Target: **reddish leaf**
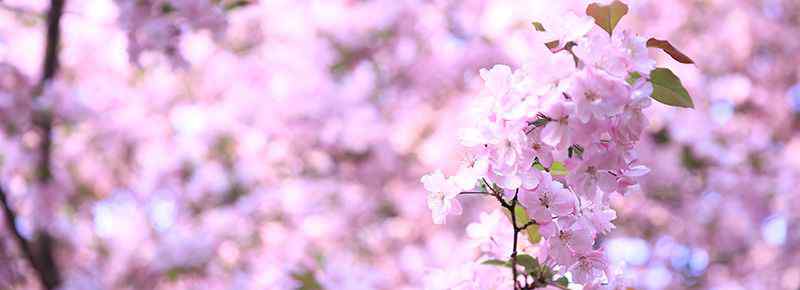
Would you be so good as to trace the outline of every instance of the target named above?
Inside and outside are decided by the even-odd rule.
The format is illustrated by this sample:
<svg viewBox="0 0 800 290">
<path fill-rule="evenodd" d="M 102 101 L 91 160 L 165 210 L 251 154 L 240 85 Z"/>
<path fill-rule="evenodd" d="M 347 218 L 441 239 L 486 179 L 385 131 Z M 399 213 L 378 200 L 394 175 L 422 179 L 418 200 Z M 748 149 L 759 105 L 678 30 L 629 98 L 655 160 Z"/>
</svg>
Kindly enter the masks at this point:
<svg viewBox="0 0 800 290">
<path fill-rule="evenodd" d="M 617 0 L 608 5 L 600 5 L 596 3 L 593 3 L 588 6 L 586 10 L 586 14 L 594 18 L 596 24 L 612 35 L 613 30 L 624 15 L 626 15 L 629 9 L 627 5 Z"/>
<path fill-rule="evenodd" d="M 694 61 L 676 48 L 672 44 L 667 41 L 654 38 L 649 38 L 646 43 L 647 47 L 659 48 L 665 52 L 678 62 L 686 64 L 693 64 Z"/>
</svg>

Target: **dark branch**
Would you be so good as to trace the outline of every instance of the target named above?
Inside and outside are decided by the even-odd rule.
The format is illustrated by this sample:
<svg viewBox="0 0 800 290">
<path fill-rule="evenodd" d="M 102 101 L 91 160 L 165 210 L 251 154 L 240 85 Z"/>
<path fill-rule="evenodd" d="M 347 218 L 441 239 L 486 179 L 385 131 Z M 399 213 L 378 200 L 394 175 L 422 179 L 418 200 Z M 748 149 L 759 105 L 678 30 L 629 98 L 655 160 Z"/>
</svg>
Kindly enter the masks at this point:
<svg viewBox="0 0 800 290">
<path fill-rule="evenodd" d="M 517 276 L 518 276 L 517 269 L 517 246 L 519 231 L 517 225 L 516 213 L 515 209 L 517 200 L 517 196 L 518 190 L 517 191 L 512 199 L 510 204 L 507 208 L 510 212 L 511 217 L 511 221 L 513 228 L 513 246 L 511 255 L 511 259 L 512 273 L 514 289 L 522 288 L 518 285 Z"/>
<path fill-rule="evenodd" d="M 40 235 L 37 248 L 41 253 L 37 256 L 33 244 L 23 237 L 16 226 L 17 217 L 11 206 L 8 198 L 4 189 L 0 185 L 0 204 L 2 204 L 3 215 L 6 222 L 6 226 L 12 234 L 20 249 L 24 257 L 31 265 L 34 270 L 37 278 L 45 289 L 56 289 L 60 283 L 60 277 L 55 266 L 50 250 L 52 243 L 52 239 L 47 235 Z"/>
<path fill-rule="evenodd" d="M 58 288 L 61 283 L 61 277 L 54 258 L 53 252 L 55 240 L 46 230 L 39 230 L 34 234 L 33 241 L 28 241 L 21 235 L 16 227 L 16 215 L 10 205 L 5 192 L 0 192 L 4 214 L 10 231 L 12 231 L 23 254 L 33 268 L 40 283 L 44 289 L 52 290 Z M 33 92 L 33 99 L 39 98 L 45 91 L 46 86 L 57 75 L 59 67 L 60 26 L 66 0 L 51 0 L 47 18 L 45 53 L 42 68 L 42 74 L 39 83 Z M 39 129 L 42 137 L 42 142 L 39 148 L 39 157 L 37 167 L 37 179 L 41 188 L 46 188 L 52 181 L 51 163 L 53 118 L 50 108 L 46 107 L 39 111 L 35 112 L 33 121 Z"/>
<path fill-rule="evenodd" d="M 65 3 L 65 0 L 51 0 L 51 4 L 47 20 L 46 43 L 41 79 L 34 95 L 34 99 L 43 94 L 46 86 L 53 79 L 57 73 L 59 68 L 59 55 L 58 51 L 60 44 L 60 25 Z M 39 149 L 38 180 L 43 183 L 48 183 L 52 177 L 51 168 L 51 159 L 53 116 L 48 108 L 36 114 L 34 122 L 40 127 L 43 141 Z"/>
<path fill-rule="evenodd" d="M 530 220 L 530 221 L 523 225 L 524 226 L 519 227 L 520 232 L 521 231 L 527 229 L 529 226 L 537 224 L 535 220 Z"/>
<path fill-rule="evenodd" d="M 45 58 L 43 66 L 43 70 L 41 78 L 41 82 L 44 83 L 53 78 L 57 73 L 59 66 L 59 59 L 58 50 L 60 43 L 60 25 L 65 3 L 65 0 L 51 0 L 50 9 L 48 13 L 47 28 L 46 36 L 47 38 L 45 54 Z"/>
<path fill-rule="evenodd" d="M 18 230 L 16 226 L 16 215 L 12 209 L 10 203 L 2 186 L 0 186 L 0 203 L 2 204 L 2 208 L 4 216 L 4 220 L 6 221 L 6 226 L 12 234 L 20 249 L 23 255 L 30 262 L 35 269 L 36 266 L 34 262 L 32 262 L 36 260 L 30 245 L 26 239 L 22 235 Z M 42 281 L 44 277 L 39 276 L 40 281 Z M 36 271 L 38 276 L 42 272 Z"/>
<path fill-rule="evenodd" d="M 460 192 L 459 195 L 481 195 L 494 196 L 493 194 L 486 192 L 468 191 L 464 191 L 466 192 Z"/>
</svg>

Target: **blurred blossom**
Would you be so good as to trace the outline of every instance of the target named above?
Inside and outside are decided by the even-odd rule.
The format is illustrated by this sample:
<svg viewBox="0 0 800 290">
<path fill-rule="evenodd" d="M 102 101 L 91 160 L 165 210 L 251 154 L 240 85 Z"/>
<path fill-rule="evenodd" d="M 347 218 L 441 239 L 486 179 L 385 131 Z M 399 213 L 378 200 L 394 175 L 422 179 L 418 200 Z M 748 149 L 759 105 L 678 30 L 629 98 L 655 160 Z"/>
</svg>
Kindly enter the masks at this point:
<svg viewBox="0 0 800 290">
<path fill-rule="evenodd" d="M 492 174 L 524 189 L 525 203 L 537 206 L 539 217 L 564 214 L 578 208 L 589 218 L 573 224 L 565 219 L 542 226 L 542 231 L 568 230 L 575 239 L 545 247 L 522 240 L 520 248 L 540 258 L 554 252 L 585 262 L 572 267 L 603 265 L 610 280 L 638 289 L 800 289 L 800 78 L 800 2 L 791 0 L 629 1 L 630 10 L 611 37 L 583 12 L 590 1 L 468 0 L 459 1 L 329 0 L 68 0 L 62 20 L 58 73 L 49 82 L 41 83 L 48 1 L 0 0 L 0 184 L 17 219 L 12 223 L 0 218 L 0 289 L 44 289 L 12 233 L 9 223 L 34 246 L 50 248 L 62 279 L 60 289 L 493 289 L 512 289 L 511 274 L 480 263 L 491 257 L 508 257 L 512 237 L 506 216 L 486 197 L 470 196 L 453 201 L 454 186 L 472 185 L 488 161 L 459 145 L 471 138 L 493 139 L 509 154 L 536 154 L 542 164 L 563 161 L 566 154 L 541 154 L 549 146 L 566 153 L 568 143 L 595 139 L 636 145 L 637 156 L 610 146 L 587 146 L 582 154 L 593 162 L 624 163 L 625 170 L 614 174 L 583 164 L 569 164 L 563 177 L 515 176 L 517 168 L 530 169 L 530 163 L 513 164 Z M 656 66 L 673 70 L 694 98 L 694 110 L 680 110 L 650 101 L 651 85 L 642 78 L 633 90 L 623 81 L 630 66 L 644 71 Z M 541 109 L 561 118 L 536 137 L 538 148 L 516 148 L 511 130 L 460 131 L 481 117 L 514 119 Z M 580 42 L 571 52 L 585 60 L 585 79 L 600 78 L 616 92 L 609 104 L 596 105 L 589 94 L 597 83 L 558 80 L 575 72 L 570 51 L 552 52 L 540 43 L 551 40 Z M 494 105 L 476 99 L 488 93 L 501 95 L 553 83 L 545 89 L 576 94 L 577 107 L 506 98 Z M 567 188 L 552 187 L 568 180 L 582 185 L 580 191 L 603 187 L 625 188 L 625 195 L 574 199 Z M 644 46 L 648 36 L 667 40 L 697 63 L 693 65 L 678 64 L 660 50 Z M 461 177 L 433 179 L 431 198 L 419 178 L 438 168 Z M 570 134 L 577 123 L 613 127 Z M 42 151 L 49 151 L 49 180 L 43 182 Z M 596 118 L 621 112 L 627 115 L 599 125 Z M 536 33 L 533 22 L 539 21 L 549 30 Z M 579 277 L 563 267 L 556 270 L 572 279 Z M 594 206 L 597 200 L 608 198 L 609 207 Z M 52 121 L 52 131 L 44 135 L 44 121 Z M 636 99 L 623 107 L 620 95 Z M 580 118 L 568 118 L 571 109 L 580 110 Z M 487 114 L 500 106 L 504 116 Z M 591 232 L 591 244 L 580 234 Z"/>
<path fill-rule="evenodd" d="M 798 83 L 794 85 L 788 90 L 787 95 L 795 112 L 800 112 L 800 83 Z"/>
<path fill-rule="evenodd" d="M 672 275 L 669 270 L 664 267 L 655 267 L 646 271 L 643 276 L 641 280 L 643 284 L 646 289 L 663 289 L 667 287 L 672 279 Z"/>
<path fill-rule="evenodd" d="M 712 119 L 719 125 L 723 125 L 729 121 L 733 117 L 734 113 L 734 107 L 733 102 L 724 100 L 714 102 L 711 106 L 711 109 L 709 113 L 712 115 Z"/>
<path fill-rule="evenodd" d="M 787 234 L 787 221 L 784 217 L 780 216 L 774 216 L 765 220 L 761 228 L 761 232 L 764 240 L 773 245 L 782 245 L 786 242 Z"/>
<path fill-rule="evenodd" d="M 622 262 L 631 265 L 640 266 L 648 261 L 650 253 L 649 247 L 646 241 L 640 239 L 624 238 L 617 238 L 606 242 L 606 245 L 610 259 L 616 263 L 620 263 Z"/>
</svg>

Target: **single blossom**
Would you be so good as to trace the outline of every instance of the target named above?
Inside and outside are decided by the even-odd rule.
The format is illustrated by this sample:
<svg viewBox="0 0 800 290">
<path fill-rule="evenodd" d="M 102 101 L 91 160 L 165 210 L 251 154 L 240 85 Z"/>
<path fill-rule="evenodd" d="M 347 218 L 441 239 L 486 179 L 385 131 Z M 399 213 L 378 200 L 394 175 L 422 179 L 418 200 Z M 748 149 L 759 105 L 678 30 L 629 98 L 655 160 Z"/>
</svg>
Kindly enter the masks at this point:
<svg viewBox="0 0 800 290">
<path fill-rule="evenodd" d="M 512 71 L 510 67 L 505 65 L 496 65 L 489 69 L 480 69 L 480 77 L 484 80 L 487 91 L 493 96 L 497 98 L 503 97 L 510 89 L 512 84 Z"/>
<path fill-rule="evenodd" d="M 576 113 L 577 117 L 581 122 L 586 123 L 593 117 L 597 119 L 603 119 L 621 113 L 624 106 L 630 101 L 630 91 L 628 86 L 623 79 L 612 76 L 602 71 L 590 67 L 578 73 L 575 78 L 568 94 L 574 101 L 576 105 Z"/>
<path fill-rule="evenodd" d="M 589 284 L 594 282 L 598 278 L 603 276 L 607 272 L 609 264 L 607 259 L 602 251 L 591 251 L 589 252 L 583 253 L 577 257 L 576 261 L 573 265 L 569 267 L 569 271 L 572 273 L 574 281 L 581 284 Z"/>
<path fill-rule="evenodd" d="M 613 40 L 617 46 L 621 47 L 623 52 L 627 55 L 626 62 L 628 71 L 635 71 L 643 74 L 648 73 L 654 69 L 656 64 L 656 61 L 652 59 L 649 55 L 648 49 L 646 45 L 647 40 L 643 37 L 637 35 L 626 30 L 622 30 L 619 32 L 614 31 Z"/>
<path fill-rule="evenodd" d="M 457 215 L 461 214 L 462 209 L 459 201 L 455 199 L 461 190 L 452 178 L 446 178 L 442 172 L 437 170 L 434 173 L 422 176 L 421 181 L 428 192 L 427 204 L 432 213 L 434 224 L 444 224 L 446 220 L 446 216 L 451 213 Z"/>
<path fill-rule="evenodd" d="M 461 165 L 456 175 L 453 177 L 458 187 L 467 190 L 473 188 L 479 179 L 486 176 L 489 166 L 488 156 L 479 153 L 473 156 L 468 157 L 466 161 Z"/>
<path fill-rule="evenodd" d="M 552 179 L 550 174 L 544 173 L 541 180 L 536 188 L 532 190 L 521 190 L 519 199 L 531 217 L 536 221 L 541 224 L 550 222 L 553 216 L 563 216 L 572 212 L 575 208 L 576 201 L 574 195 L 559 182 Z"/>
<path fill-rule="evenodd" d="M 608 144 L 598 144 L 585 149 L 581 158 L 575 158 L 568 160 L 567 165 L 569 173 L 566 179 L 570 188 L 582 195 L 593 199 L 598 193 L 598 188 L 604 193 L 611 193 L 616 190 L 617 178 L 610 170 L 617 168 L 624 163 L 622 160 L 622 152 Z"/>
<path fill-rule="evenodd" d="M 570 118 L 574 111 L 574 103 L 570 102 L 567 102 L 560 100 L 553 101 L 547 112 L 547 116 L 550 120 L 546 124 L 540 133 L 541 141 L 545 144 L 552 147 L 563 148 L 569 143 L 569 128 Z"/>
<path fill-rule="evenodd" d="M 548 17 L 542 21 L 546 31 L 540 32 L 543 36 L 544 42 L 557 41 L 561 47 L 565 45 L 569 42 L 575 41 L 581 38 L 594 28 L 594 20 L 588 16 L 582 15 L 578 15 L 572 12 L 567 12 L 560 15 Z"/>
<path fill-rule="evenodd" d="M 592 229 L 597 234 L 605 234 L 615 228 L 615 225 L 611 222 L 617 218 L 616 211 L 604 205 L 597 203 L 595 203 L 581 211 L 581 219 L 587 227 Z"/>
<path fill-rule="evenodd" d="M 554 260 L 563 265 L 569 265 L 573 263 L 578 255 L 591 251 L 594 239 L 593 230 L 585 226 L 576 219 L 572 217 L 563 217 L 550 224 L 540 227 L 542 234 L 548 236 L 548 253 Z"/>
</svg>

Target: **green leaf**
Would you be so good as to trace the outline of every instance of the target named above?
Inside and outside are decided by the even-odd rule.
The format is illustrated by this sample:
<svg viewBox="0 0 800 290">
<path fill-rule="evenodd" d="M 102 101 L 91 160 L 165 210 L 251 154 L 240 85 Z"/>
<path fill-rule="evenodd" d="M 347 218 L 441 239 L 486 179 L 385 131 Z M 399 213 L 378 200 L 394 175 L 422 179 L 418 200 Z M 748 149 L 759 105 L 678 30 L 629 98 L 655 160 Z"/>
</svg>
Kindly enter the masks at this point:
<svg viewBox="0 0 800 290">
<path fill-rule="evenodd" d="M 531 23 L 537 31 L 542 32 L 546 31 L 544 27 L 541 22 L 535 21 Z"/>
<path fill-rule="evenodd" d="M 296 290 L 323 290 L 322 286 L 317 280 L 313 273 L 310 271 L 305 271 L 301 272 L 296 272 L 291 275 L 293 279 L 300 283 L 300 287 Z"/>
<path fill-rule="evenodd" d="M 175 281 L 177 280 L 180 273 L 179 269 L 173 268 L 174 269 L 169 269 L 166 273 L 167 279 L 170 281 Z"/>
<path fill-rule="evenodd" d="M 657 68 L 650 72 L 650 80 L 653 85 L 653 92 L 651 97 L 664 104 L 672 106 L 690 108 L 694 108 L 693 102 L 687 91 L 682 84 L 680 80 L 671 70 L 664 68 Z"/>
<path fill-rule="evenodd" d="M 569 283 L 569 282 L 568 278 L 562 276 L 562 277 L 558 278 L 560 279 L 555 280 L 556 283 L 564 287 L 568 287 Z"/>
<path fill-rule="evenodd" d="M 566 176 L 568 173 L 567 169 L 563 163 L 559 162 L 553 162 L 550 168 L 550 171 L 551 175 L 558 176 Z"/>
<path fill-rule="evenodd" d="M 531 123 L 528 123 L 531 125 L 535 127 L 538 127 L 545 126 L 550 120 L 542 118 L 538 118 L 538 119 Z"/>
<path fill-rule="evenodd" d="M 522 227 L 526 225 L 530 220 L 526 212 L 526 209 L 522 205 L 518 204 L 515 207 L 516 223 L 518 227 Z M 536 244 L 541 240 L 541 236 L 539 232 L 539 225 L 533 224 L 528 226 L 525 230 L 527 234 L 529 240 L 532 244 Z"/>
<path fill-rule="evenodd" d="M 488 265 L 506 267 L 511 267 L 511 265 L 509 262 L 496 259 L 491 259 L 483 262 L 480 264 Z"/>
<path fill-rule="evenodd" d="M 600 5 L 597 3 L 593 3 L 588 6 L 586 10 L 586 14 L 594 18 L 596 24 L 612 35 L 614 29 L 624 15 L 626 15 L 629 9 L 627 5 L 617 0 L 616 0 L 608 5 Z"/>
<path fill-rule="evenodd" d="M 170 4 L 165 2 L 160 6 L 161 13 L 167 15 L 165 14 L 169 14 L 175 11 L 176 11 L 175 7 Z"/>
<path fill-rule="evenodd" d="M 626 77 L 626 82 L 630 85 L 632 86 L 641 78 L 641 74 L 638 72 L 634 71 L 629 73 L 627 79 Z"/>
<path fill-rule="evenodd" d="M 516 256 L 517 265 L 518 264 L 524 267 L 526 273 L 531 273 L 538 272 L 539 268 L 539 263 L 537 259 L 532 257 L 532 256 L 525 254 L 521 254 Z"/>
</svg>

